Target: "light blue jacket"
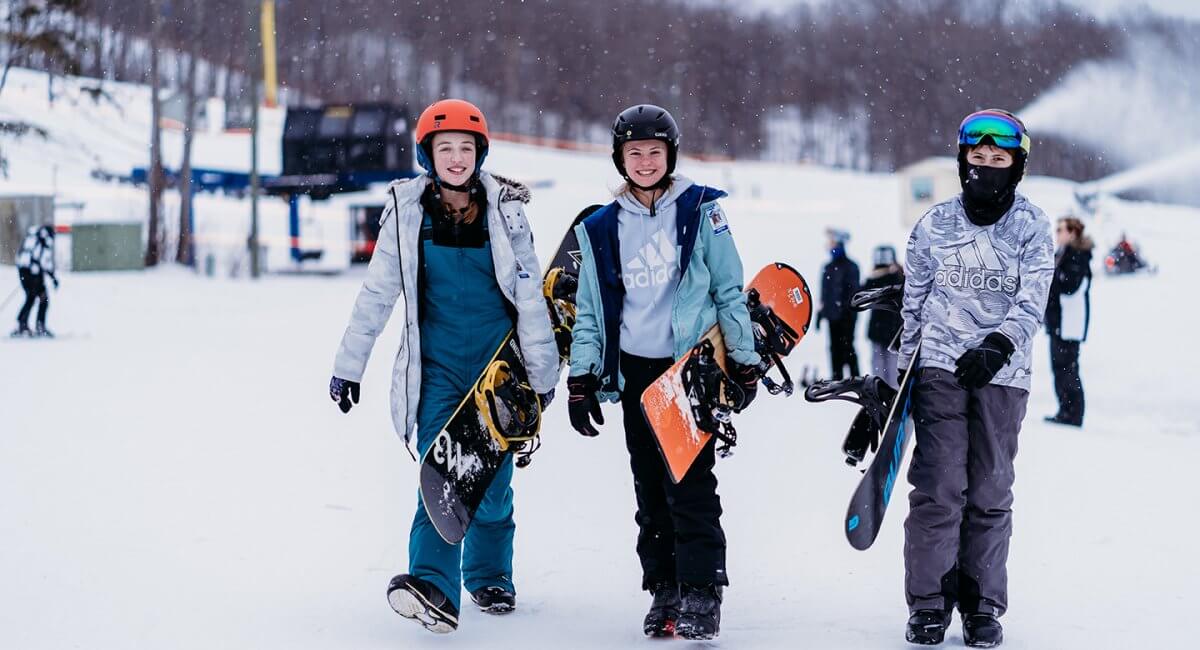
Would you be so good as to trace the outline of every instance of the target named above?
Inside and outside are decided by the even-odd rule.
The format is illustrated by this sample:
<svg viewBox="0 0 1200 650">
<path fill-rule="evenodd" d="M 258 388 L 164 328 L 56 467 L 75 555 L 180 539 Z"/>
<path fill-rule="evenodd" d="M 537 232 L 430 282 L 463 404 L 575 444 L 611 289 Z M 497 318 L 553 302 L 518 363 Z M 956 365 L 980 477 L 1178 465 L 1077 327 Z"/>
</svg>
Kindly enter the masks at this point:
<svg viewBox="0 0 1200 650">
<path fill-rule="evenodd" d="M 745 296 L 742 263 L 733 241 L 728 222 L 716 199 L 726 196 L 723 191 L 693 184 L 685 178 L 676 175 L 674 182 L 689 185 L 683 192 L 674 192 L 677 246 L 681 275 L 671 303 L 671 319 L 675 360 L 683 357 L 713 325 L 719 323 L 725 344 L 731 358 L 741 364 L 756 364 L 760 358 L 754 350 L 754 338 Z M 617 203 L 613 202 L 593 214 L 576 228 L 582 257 L 570 362 L 570 376 L 594 374 L 601 380 L 601 400 L 616 401 L 623 385 L 618 366 L 620 344 L 619 339 L 623 285 L 620 275 L 620 264 Z"/>
</svg>

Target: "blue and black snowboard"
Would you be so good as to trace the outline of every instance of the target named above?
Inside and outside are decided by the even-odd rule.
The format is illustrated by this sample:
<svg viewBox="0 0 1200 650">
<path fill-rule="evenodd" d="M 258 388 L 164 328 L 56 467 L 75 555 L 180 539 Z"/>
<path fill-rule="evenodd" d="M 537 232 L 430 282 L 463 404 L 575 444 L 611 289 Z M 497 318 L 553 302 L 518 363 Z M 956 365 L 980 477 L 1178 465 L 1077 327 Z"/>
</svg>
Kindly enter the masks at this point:
<svg viewBox="0 0 1200 650">
<path fill-rule="evenodd" d="M 850 500 L 844 523 L 844 530 L 850 545 L 859 550 L 865 550 L 872 545 L 878 534 L 914 430 L 912 415 L 912 388 L 920 346 L 919 341 L 909 365 L 902 374 L 902 382 L 898 389 L 890 387 L 881 377 L 866 376 L 834 381 L 819 381 L 806 388 L 805 398 L 812 403 L 836 399 L 853 402 L 861 406 L 842 445 L 847 464 L 856 466 L 865 459 L 868 450 L 875 452 Z M 851 306 L 857 310 L 877 309 L 899 312 L 902 298 L 902 286 L 898 286 L 860 292 L 852 298 Z"/>
</svg>

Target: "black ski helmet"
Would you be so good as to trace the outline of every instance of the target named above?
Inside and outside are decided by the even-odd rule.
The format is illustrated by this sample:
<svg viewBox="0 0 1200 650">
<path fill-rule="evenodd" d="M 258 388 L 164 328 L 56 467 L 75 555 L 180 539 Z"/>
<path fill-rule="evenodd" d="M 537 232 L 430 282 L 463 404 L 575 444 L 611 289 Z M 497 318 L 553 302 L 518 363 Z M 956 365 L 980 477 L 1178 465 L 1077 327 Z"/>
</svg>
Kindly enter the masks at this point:
<svg viewBox="0 0 1200 650">
<path fill-rule="evenodd" d="M 639 104 L 623 110 L 616 118 L 612 126 L 613 145 L 612 158 L 615 166 L 622 177 L 631 182 L 623 165 L 622 147 L 625 142 L 640 140 L 660 140 L 667 144 L 667 169 L 664 178 L 669 177 L 674 171 L 676 164 L 678 147 L 680 139 L 680 130 L 674 118 L 667 110 L 653 104 Z"/>
</svg>

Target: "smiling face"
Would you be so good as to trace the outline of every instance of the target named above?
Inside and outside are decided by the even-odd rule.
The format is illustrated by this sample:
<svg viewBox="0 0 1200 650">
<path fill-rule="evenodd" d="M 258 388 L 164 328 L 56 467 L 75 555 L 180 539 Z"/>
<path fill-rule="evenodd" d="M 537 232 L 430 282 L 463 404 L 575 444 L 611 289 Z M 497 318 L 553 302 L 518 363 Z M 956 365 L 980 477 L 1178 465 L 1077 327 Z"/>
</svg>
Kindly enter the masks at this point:
<svg viewBox="0 0 1200 650">
<path fill-rule="evenodd" d="M 967 154 L 966 159 L 969 163 L 977 166 L 981 166 L 999 168 L 1007 168 L 1013 165 L 1014 159 L 1012 153 L 1006 150 L 990 144 L 981 144 L 970 149 Z"/>
<path fill-rule="evenodd" d="M 627 176 L 637 185 L 641 187 L 652 187 L 662 179 L 666 173 L 667 167 L 667 147 L 664 142 L 657 140 L 636 140 L 624 144 L 622 150 L 623 162 Z"/>
<path fill-rule="evenodd" d="M 472 134 L 457 132 L 438 132 L 433 137 L 431 145 L 434 166 L 437 175 L 443 182 L 453 185 L 463 185 L 470 179 L 474 172 L 477 153 L 476 148 L 476 139 Z"/>
</svg>

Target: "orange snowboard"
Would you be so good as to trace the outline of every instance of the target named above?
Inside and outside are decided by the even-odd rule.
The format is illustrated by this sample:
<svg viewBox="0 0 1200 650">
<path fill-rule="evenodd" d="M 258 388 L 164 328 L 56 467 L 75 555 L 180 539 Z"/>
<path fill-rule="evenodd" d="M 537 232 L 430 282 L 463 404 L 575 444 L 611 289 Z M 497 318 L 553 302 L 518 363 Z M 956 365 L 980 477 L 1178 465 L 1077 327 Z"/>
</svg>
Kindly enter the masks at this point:
<svg viewBox="0 0 1200 650">
<path fill-rule="evenodd" d="M 678 484 L 713 434 L 700 428 L 694 416 L 691 402 L 683 381 L 683 371 L 691 353 L 677 361 L 660 377 L 648 387 L 641 397 L 641 407 L 655 435 L 673 481 Z M 808 331 L 813 309 L 810 291 L 803 277 L 793 267 L 777 262 L 763 267 L 746 288 L 748 294 L 755 291 L 762 306 L 793 331 L 784 336 L 772 336 L 765 330 L 761 316 L 768 312 L 752 309 L 757 350 L 762 353 L 773 348 L 780 357 L 785 356 Z M 713 344 L 715 360 L 722 369 L 726 368 L 725 349 L 719 326 L 713 326 L 702 338 L 694 350 L 708 340 Z"/>
</svg>

